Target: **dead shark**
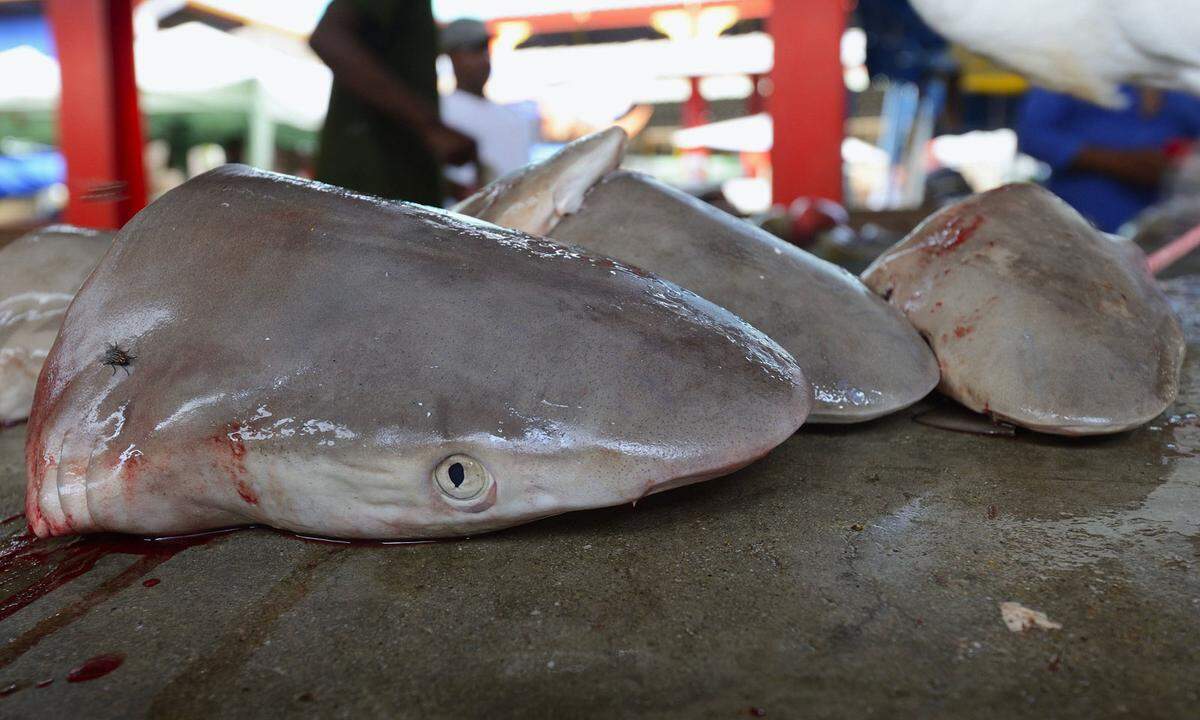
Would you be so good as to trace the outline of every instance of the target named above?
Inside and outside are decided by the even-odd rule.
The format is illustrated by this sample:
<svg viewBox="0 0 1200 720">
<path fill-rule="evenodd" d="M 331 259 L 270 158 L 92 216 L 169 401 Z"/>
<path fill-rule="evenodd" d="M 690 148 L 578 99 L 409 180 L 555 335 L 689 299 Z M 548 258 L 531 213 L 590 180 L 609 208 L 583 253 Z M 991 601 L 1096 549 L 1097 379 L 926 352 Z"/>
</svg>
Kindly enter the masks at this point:
<svg viewBox="0 0 1200 720">
<path fill-rule="evenodd" d="M 129 222 L 75 299 L 40 378 L 28 432 L 26 514 L 37 536 L 106 531 L 168 535 L 257 522 L 302 533 L 351 538 L 423 538 L 480 533 L 572 510 L 625 503 L 651 493 L 732 472 L 768 452 L 798 429 L 810 410 L 812 389 L 789 353 L 734 315 L 662 279 L 600 255 L 421 206 L 386 202 L 323 185 L 233 165 L 197 177 L 162 197 Z"/>
<path fill-rule="evenodd" d="M 1185 345 L 1180 323 L 1147 268 L 1145 257 L 1132 243 L 1100 234 L 1077 212 L 1047 190 L 1031 184 L 1013 184 L 969 198 L 935 213 L 864 272 L 863 281 L 906 314 L 932 346 L 941 367 L 941 391 L 973 410 L 1041 432 L 1069 435 L 1086 435 L 1119 432 L 1141 425 L 1163 412 L 1176 398 Z"/>
<path fill-rule="evenodd" d="M 28 416 L 38 375 L 56 336 L 64 314 L 75 293 L 111 245 L 112 234 L 64 225 L 55 225 L 31 232 L 0 249 L 0 425 L 22 421 Z"/>
<path fill-rule="evenodd" d="M 871 293 L 854 275 L 646 175 L 615 170 L 622 158 L 625 135 L 617 127 L 572 142 L 554 156 L 499 180 L 458 206 L 455 210 L 522 231 L 546 235 L 645 268 L 727 309 L 760 329 L 793 354 L 813 386 L 816 398 L 810 422 L 847 423 L 871 420 L 911 405 L 926 396 L 938 383 L 937 364 L 930 350 L 903 316 Z"/>
</svg>

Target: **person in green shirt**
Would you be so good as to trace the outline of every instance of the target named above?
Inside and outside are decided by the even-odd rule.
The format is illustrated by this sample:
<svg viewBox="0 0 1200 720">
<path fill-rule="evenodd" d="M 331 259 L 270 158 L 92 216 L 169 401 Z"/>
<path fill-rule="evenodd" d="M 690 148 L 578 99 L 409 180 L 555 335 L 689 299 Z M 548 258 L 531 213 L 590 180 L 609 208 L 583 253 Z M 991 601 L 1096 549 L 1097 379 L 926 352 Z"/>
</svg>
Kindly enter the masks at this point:
<svg viewBox="0 0 1200 720">
<path fill-rule="evenodd" d="M 475 142 L 469 137 L 444 125 L 439 117 L 436 70 L 438 48 L 437 29 L 429 2 L 422 0 L 333 0 L 310 38 L 311 47 L 333 72 L 334 82 L 316 164 L 316 179 L 363 193 L 437 206 L 442 202 L 442 165 L 459 165 L 476 160 Z"/>
</svg>

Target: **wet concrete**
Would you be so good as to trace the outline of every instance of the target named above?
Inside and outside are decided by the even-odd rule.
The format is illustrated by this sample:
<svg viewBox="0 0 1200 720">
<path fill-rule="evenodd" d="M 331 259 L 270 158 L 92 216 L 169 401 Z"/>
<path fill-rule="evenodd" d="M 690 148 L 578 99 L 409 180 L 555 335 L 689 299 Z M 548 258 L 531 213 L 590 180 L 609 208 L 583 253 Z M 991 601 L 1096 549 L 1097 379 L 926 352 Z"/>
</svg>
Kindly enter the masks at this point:
<svg viewBox="0 0 1200 720">
<path fill-rule="evenodd" d="M 891 718 L 896 717 L 1197 717 L 1200 701 L 1200 441 L 1200 395 L 1200 332 L 1193 322 L 1183 392 L 1177 407 L 1148 427 L 1112 438 L 1076 441 L 1017 432 L 1016 437 L 987 437 L 943 431 L 911 421 L 918 409 L 862 427 L 807 428 L 764 460 L 730 477 L 656 496 L 633 506 L 569 515 L 478 538 L 432 544 L 373 546 L 314 543 L 260 529 L 220 534 L 195 543 L 157 546 L 108 538 L 22 545 L 20 518 L 0 526 L 9 546 L 0 552 L 0 640 L 0 718 L 411 717 Z M 23 427 L 0 432 L 0 518 L 21 510 Z M 1005 627 L 998 606 L 1008 600 L 1043 612 L 1063 629 L 1014 632 Z M 1179 301 L 1200 319 L 1200 293 L 1184 293 Z"/>
</svg>

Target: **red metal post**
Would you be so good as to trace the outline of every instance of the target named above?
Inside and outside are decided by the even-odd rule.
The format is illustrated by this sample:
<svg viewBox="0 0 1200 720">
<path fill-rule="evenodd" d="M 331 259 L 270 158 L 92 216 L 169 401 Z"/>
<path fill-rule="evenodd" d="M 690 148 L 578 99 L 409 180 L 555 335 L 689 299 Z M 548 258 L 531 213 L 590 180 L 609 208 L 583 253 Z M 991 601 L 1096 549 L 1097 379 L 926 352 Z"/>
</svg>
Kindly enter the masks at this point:
<svg viewBox="0 0 1200 720">
<path fill-rule="evenodd" d="M 774 2 L 768 26 L 775 43 L 775 60 L 772 74 L 773 90 L 768 100 L 768 108 L 774 120 L 774 146 L 772 152 L 774 202 L 788 205 L 798 197 L 820 197 L 840 202 L 842 197 L 842 178 L 841 145 L 844 136 L 845 90 L 840 55 L 840 44 L 847 17 L 847 0 L 787 0 Z"/>
<path fill-rule="evenodd" d="M 754 115 L 762 113 L 766 111 L 766 103 L 765 98 L 762 92 L 763 76 L 759 74 L 750 74 L 751 91 L 746 100 L 746 115 Z"/>
<path fill-rule="evenodd" d="M 690 94 L 681 109 L 681 123 L 684 128 L 692 128 L 707 124 L 710 120 L 710 107 L 708 102 L 701 93 L 701 77 L 696 77 L 689 78 Z M 684 173 L 690 182 L 701 184 L 706 182 L 708 178 L 707 167 L 709 152 L 707 148 L 700 147 L 683 150 Z"/>
<path fill-rule="evenodd" d="M 696 77 L 689 78 L 690 94 L 682 108 L 682 127 L 689 128 L 704 125 L 710 121 L 710 107 L 708 102 L 701 92 L 701 77 Z"/>
<path fill-rule="evenodd" d="M 53 28 L 62 79 L 59 118 L 59 144 L 66 160 L 69 197 L 65 219 L 72 224 L 100 228 L 117 229 L 146 204 L 142 124 L 138 105 L 133 52 L 133 0 L 46 0 L 45 8 Z"/>
</svg>

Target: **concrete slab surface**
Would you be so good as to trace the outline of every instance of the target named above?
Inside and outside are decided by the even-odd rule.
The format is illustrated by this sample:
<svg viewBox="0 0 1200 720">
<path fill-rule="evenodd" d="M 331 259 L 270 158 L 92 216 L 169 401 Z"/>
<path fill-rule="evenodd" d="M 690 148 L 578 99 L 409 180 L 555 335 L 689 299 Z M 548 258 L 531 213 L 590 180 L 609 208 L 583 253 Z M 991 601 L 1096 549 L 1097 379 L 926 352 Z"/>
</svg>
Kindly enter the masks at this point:
<svg viewBox="0 0 1200 720">
<path fill-rule="evenodd" d="M 0 718 L 172 718 L 311 717 L 356 718 L 742 718 L 1005 718 L 1198 717 L 1200 708 L 1200 437 L 1200 354 L 1200 337 L 1193 322 L 1182 397 L 1168 414 L 1138 431 L 1104 439 L 1070 440 L 1021 432 L 1012 438 L 955 433 L 916 424 L 910 411 L 862 427 L 806 427 L 769 457 L 734 475 L 613 509 L 565 515 L 507 531 L 463 540 L 411 545 L 352 545 L 312 542 L 262 529 L 221 533 L 202 542 L 153 544 L 108 538 L 29 543 L 21 518 L 6 521 L 0 557 L 0 711 Z M 0 518 L 23 507 L 22 429 L 0 431 Z M 1062 629 L 1009 630 L 1000 609 L 1007 601 L 1043 614 Z M 1200 319 L 1200 302 L 1191 297 L 1189 315 Z"/>
</svg>

